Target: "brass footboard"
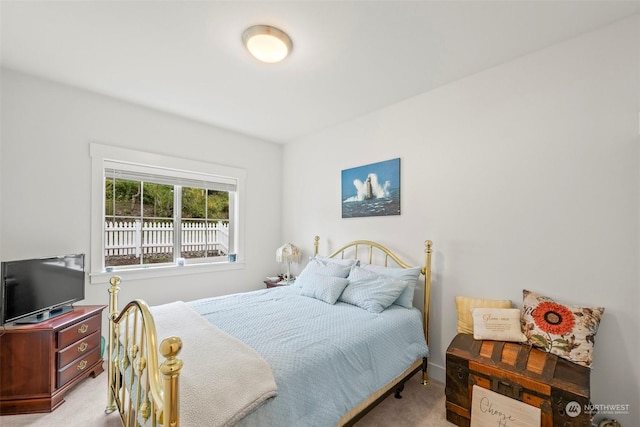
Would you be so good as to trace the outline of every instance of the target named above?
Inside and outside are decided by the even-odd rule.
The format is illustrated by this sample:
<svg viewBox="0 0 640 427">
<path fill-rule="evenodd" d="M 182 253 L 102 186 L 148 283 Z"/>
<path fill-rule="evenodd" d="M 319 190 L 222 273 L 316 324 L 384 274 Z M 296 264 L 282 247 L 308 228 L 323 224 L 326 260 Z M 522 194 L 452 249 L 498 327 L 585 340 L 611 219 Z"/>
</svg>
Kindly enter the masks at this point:
<svg viewBox="0 0 640 427">
<path fill-rule="evenodd" d="M 115 276 L 110 279 L 109 329 L 108 368 L 108 400 L 105 412 L 110 413 L 117 409 L 124 426 L 162 426 L 180 427 L 179 402 L 179 377 L 183 362 L 176 357 L 182 348 L 182 343 L 179 337 L 171 337 L 162 341 L 159 350 L 165 360 L 159 365 L 158 361 L 158 349 L 155 323 L 146 303 L 141 300 L 132 301 L 125 306 L 120 314 L 117 309 L 117 294 L 119 290 L 120 278 Z"/>
</svg>

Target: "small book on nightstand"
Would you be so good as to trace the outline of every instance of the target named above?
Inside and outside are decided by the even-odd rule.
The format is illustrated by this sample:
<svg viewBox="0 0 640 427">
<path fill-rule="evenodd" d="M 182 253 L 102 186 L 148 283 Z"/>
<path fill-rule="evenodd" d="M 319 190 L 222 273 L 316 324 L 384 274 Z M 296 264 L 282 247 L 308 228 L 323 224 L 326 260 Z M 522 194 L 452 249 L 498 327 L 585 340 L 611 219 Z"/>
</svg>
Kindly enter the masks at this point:
<svg viewBox="0 0 640 427">
<path fill-rule="evenodd" d="M 279 277 L 268 277 L 266 278 L 268 279 L 263 282 L 266 284 L 267 288 L 272 288 L 274 287 L 291 285 L 296 281 L 291 279 L 288 283 L 286 279 L 282 279 Z"/>
</svg>

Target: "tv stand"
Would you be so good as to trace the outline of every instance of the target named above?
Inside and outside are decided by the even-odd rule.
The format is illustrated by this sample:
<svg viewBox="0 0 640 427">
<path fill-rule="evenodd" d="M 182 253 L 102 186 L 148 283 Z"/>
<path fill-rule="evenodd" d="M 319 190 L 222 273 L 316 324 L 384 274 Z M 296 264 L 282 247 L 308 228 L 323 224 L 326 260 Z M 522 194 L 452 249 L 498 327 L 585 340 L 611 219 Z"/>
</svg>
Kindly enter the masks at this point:
<svg viewBox="0 0 640 427">
<path fill-rule="evenodd" d="M 106 306 L 75 306 L 72 310 L 35 324 L 15 325 L 7 326 L 0 333 L 0 415 L 51 412 L 64 402 L 64 394 L 85 378 L 98 376 L 104 370 L 101 349 L 102 312 Z"/>
<path fill-rule="evenodd" d="M 73 311 L 73 306 L 67 305 L 68 306 L 57 307 L 57 308 L 33 315 L 20 319 L 13 323 L 17 325 L 26 324 L 33 324 L 40 323 L 66 313 Z"/>
</svg>

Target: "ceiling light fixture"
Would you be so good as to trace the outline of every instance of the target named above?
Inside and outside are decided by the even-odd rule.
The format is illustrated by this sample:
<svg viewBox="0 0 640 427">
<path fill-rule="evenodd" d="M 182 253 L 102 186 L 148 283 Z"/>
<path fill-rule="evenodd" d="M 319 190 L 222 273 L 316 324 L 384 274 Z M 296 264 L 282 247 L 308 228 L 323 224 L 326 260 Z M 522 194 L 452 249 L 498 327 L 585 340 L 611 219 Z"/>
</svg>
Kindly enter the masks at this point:
<svg viewBox="0 0 640 427">
<path fill-rule="evenodd" d="M 281 61 L 288 56 L 292 48 L 292 42 L 289 36 L 280 29 L 266 25 L 256 25 L 246 29 L 243 33 L 242 38 L 244 44 L 250 53 L 257 59 L 266 63 L 276 63 Z"/>
</svg>

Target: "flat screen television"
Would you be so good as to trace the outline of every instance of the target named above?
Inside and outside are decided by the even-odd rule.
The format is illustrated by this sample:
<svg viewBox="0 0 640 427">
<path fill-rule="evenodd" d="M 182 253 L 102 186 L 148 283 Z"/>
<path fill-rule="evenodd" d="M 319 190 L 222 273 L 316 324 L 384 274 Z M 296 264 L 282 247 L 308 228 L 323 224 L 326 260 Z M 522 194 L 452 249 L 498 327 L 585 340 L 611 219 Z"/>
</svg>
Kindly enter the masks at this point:
<svg viewBox="0 0 640 427">
<path fill-rule="evenodd" d="M 2 283 L 0 289 L 0 325 L 11 323 L 38 323 L 48 319 L 72 310 L 72 303 L 84 299 L 85 292 L 84 253 L 44 258 L 10 261 L 2 261 L 1 266 Z"/>
</svg>

